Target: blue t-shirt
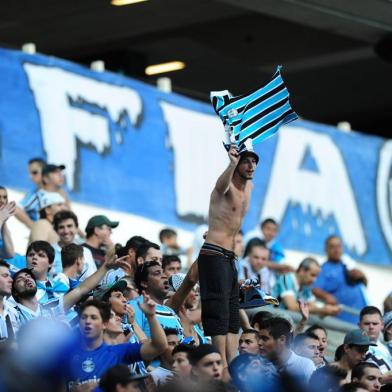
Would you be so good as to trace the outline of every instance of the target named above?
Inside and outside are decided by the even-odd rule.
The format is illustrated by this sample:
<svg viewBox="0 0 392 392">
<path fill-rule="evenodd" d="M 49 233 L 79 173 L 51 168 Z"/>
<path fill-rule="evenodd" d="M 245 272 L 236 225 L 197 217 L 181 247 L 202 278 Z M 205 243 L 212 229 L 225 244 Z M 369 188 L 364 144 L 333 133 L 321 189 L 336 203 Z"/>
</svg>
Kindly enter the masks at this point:
<svg viewBox="0 0 392 392">
<path fill-rule="evenodd" d="M 40 200 L 39 193 L 40 191 L 37 187 L 36 189 L 29 191 L 19 203 L 18 203 L 20 207 L 22 207 L 30 218 L 30 219 L 34 221 L 38 221 L 39 219 Z"/>
<path fill-rule="evenodd" d="M 179 318 L 173 310 L 169 307 L 161 304 L 156 304 L 156 317 L 163 329 L 174 329 L 177 331 L 177 335 L 180 341 L 184 338 L 184 331 Z M 143 298 L 144 297 L 140 296 L 128 302 L 133 308 L 135 312 L 135 320 L 144 332 L 148 338 L 151 338 L 150 326 L 145 315 L 139 307 L 137 303 L 143 303 Z"/>
<path fill-rule="evenodd" d="M 140 352 L 141 344 L 137 343 L 130 343 L 114 345 L 108 345 L 104 343 L 99 347 L 92 351 L 83 350 L 80 346 L 73 348 L 69 354 L 65 364 L 65 377 L 67 388 L 69 391 L 75 383 L 81 383 L 91 381 L 98 381 L 105 372 L 112 367 L 121 364 L 125 364 L 127 365 L 142 360 Z"/>
<path fill-rule="evenodd" d="M 271 261 L 280 262 L 285 258 L 285 255 L 283 247 L 279 242 L 275 241 L 271 241 L 271 242 L 267 244 L 268 247 L 270 251 L 270 257 Z"/>
<path fill-rule="evenodd" d="M 337 299 L 339 303 L 349 306 L 358 310 L 358 312 L 367 305 L 363 291 L 363 284 L 349 284 L 346 277 L 347 273 L 346 266 L 341 262 L 326 261 L 321 267 L 321 271 L 316 281 L 313 286 L 315 288 L 319 288 L 333 295 Z M 342 311 L 337 315 L 335 317 L 354 324 L 357 324 L 359 320 L 359 316 Z"/>
</svg>

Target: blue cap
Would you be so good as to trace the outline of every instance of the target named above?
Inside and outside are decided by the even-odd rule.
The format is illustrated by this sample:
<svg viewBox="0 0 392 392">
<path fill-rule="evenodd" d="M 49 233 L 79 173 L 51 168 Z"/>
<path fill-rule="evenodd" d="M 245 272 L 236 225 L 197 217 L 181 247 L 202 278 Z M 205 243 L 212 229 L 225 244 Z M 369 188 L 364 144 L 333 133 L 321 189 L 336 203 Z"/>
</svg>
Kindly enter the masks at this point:
<svg viewBox="0 0 392 392">
<path fill-rule="evenodd" d="M 349 344 L 361 346 L 376 346 L 377 344 L 372 343 L 369 337 L 366 333 L 367 332 L 360 330 L 362 329 L 356 329 L 347 333 L 344 339 L 344 344 Z"/>
</svg>

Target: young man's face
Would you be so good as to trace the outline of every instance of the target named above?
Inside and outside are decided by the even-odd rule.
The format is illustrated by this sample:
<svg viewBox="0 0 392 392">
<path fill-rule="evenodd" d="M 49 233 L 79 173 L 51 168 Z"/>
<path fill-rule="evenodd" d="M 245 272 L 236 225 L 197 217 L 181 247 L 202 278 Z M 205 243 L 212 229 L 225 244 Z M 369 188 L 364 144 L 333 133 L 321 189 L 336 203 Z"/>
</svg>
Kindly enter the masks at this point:
<svg viewBox="0 0 392 392">
<path fill-rule="evenodd" d="M 170 334 L 166 336 L 168 344 L 171 353 L 173 351 L 175 347 L 179 344 L 179 339 L 177 335 L 178 334 Z"/>
<path fill-rule="evenodd" d="M 160 298 L 165 298 L 169 290 L 169 285 L 167 276 L 164 273 L 161 266 L 153 266 L 148 268 L 148 275 L 146 288 L 148 292 Z"/>
<path fill-rule="evenodd" d="M 370 367 L 368 367 L 364 369 L 364 373 L 361 378 L 357 380 L 360 383 L 365 387 L 368 392 L 379 392 L 383 383 L 382 380 L 382 374 L 380 370 L 376 368 Z"/>
<path fill-rule="evenodd" d="M 17 293 L 19 297 L 24 298 L 32 297 L 36 294 L 37 290 L 36 283 L 32 277 L 27 273 L 23 272 L 19 274 L 18 274 L 14 282 L 14 288 Z"/>
<path fill-rule="evenodd" d="M 246 180 L 252 180 L 254 175 L 254 174 L 257 164 L 256 158 L 250 155 L 246 155 L 242 158 L 241 158 L 236 168 L 236 170 L 241 178 L 245 179 Z"/>
<path fill-rule="evenodd" d="M 184 305 L 186 309 L 194 309 L 198 306 L 199 302 L 199 293 L 198 289 L 194 288 L 190 291 L 184 302 Z"/>
<path fill-rule="evenodd" d="M 7 204 L 8 202 L 8 195 L 7 190 L 3 189 L 0 189 L 0 207 L 2 207 L 2 206 Z"/>
<path fill-rule="evenodd" d="M 178 261 L 173 261 L 166 265 L 164 271 L 166 275 L 168 278 L 173 275 L 181 272 L 181 263 Z"/>
<path fill-rule="evenodd" d="M 10 273 L 9 268 L 8 268 L 4 266 L 0 266 L 0 296 L 9 296 L 11 293 L 12 287 L 12 283 L 13 281 Z"/>
<path fill-rule="evenodd" d="M 277 357 L 278 353 L 278 341 L 273 338 L 273 337 L 268 330 L 264 329 L 260 329 L 259 334 L 259 350 L 261 355 L 266 358 L 270 360 L 274 360 Z"/>
<path fill-rule="evenodd" d="M 259 344 L 258 337 L 253 333 L 243 333 L 240 338 L 239 341 L 239 353 L 241 354 L 245 353 L 254 354 L 259 354 Z"/>
<path fill-rule="evenodd" d="M 53 185 L 57 187 L 61 187 L 64 183 L 64 176 L 61 170 L 59 169 L 56 170 L 51 172 L 45 175 L 45 180 L 46 184 L 48 184 Z"/>
<path fill-rule="evenodd" d="M 310 359 L 316 364 L 314 365 L 318 365 L 321 363 L 321 359 L 319 349 L 319 343 L 318 339 L 314 339 L 310 337 L 304 339 L 303 343 L 297 353 L 302 356 Z"/>
<path fill-rule="evenodd" d="M 121 317 L 118 315 L 112 310 L 111 309 L 111 313 L 109 321 L 107 324 L 106 329 L 106 331 L 115 333 L 119 333 L 123 332 Z"/>
<path fill-rule="evenodd" d="M 58 225 L 57 233 L 59 237 L 62 244 L 67 245 L 73 243 L 75 237 L 77 233 L 78 229 L 73 219 L 70 219 L 72 218 L 61 221 Z"/>
<path fill-rule="evenodd" d="M 186 377 L 190 375 L 192 369 L 192 365 L 190 363 L 188 358 L 188 354 L 184 352 L 178 352 L 173 355 L 173 362 L 172 366 L 175 373 L 180 376 Z"/>
<path fill-rule="evenodd" d="M 366 354 L 369 348 L 369 346 L 360 346 L 354 345 L 351 347 L 345 344 L 344 349 L 345 354 L 347 357 L 347 361 L 351 369 L 356 365 L 365 360 Z"/>
<path fill-rule="evenodd" d="M 42 174 L 42 166 L 40 163 L 36 162 L 32 162 L 32 163 L 28 165 L 28 170 L 30 177 L 31 181 L 36 185 L 38 186 L 40 185 L 42 181 L 42 177 L 41 172 Z"/>
<path fill-rule="evenodd" d="M 316 280 L 320 272 L 320 268 L 317 264 L 313 263 L 312 262 L 307 270 L 303 268 L 298 271 L 299 282 L 301 286 L 311 286 Z"/>
<path fill-rule="evenodd" d="M 150 247 L 147 252 L 146 254 L 145 261 L 155 261 L 160 263 L 161 265 L 163 256 L 161 251 L 152 247 Z"/>
<path fill-rule="evenodd" d="M 94 340 L 102 336 L 104 330 L 106 325 L 103 321 L 100 313 L 98 309 L 94 306 L 89 306 L 85 308 L 80 316 L 79 324 L 81 333 L 85 339 L 90 340 Z"/>
<path fill-rule="evenodd" d="M 170 235 L 172 236 L 165 237 L 162 242 L 165 246 L 169 247 L 176 248 L 178 247 L 177 240 L 177 235 Z"/>
<path fill-rule="evenodd" d="M 383 331 L 384 325 L 383 321 L 380 315 L 378 314 L 365 314 L 360 321 L 359 326 L 362 331 L 365 331 L 372 341 L 377 341 L 381 332 Z"/>
<path fill-rule="evenodd" d="M 328 344 L 327 340 L 327 336 L 323 329 L 317 329 L 313 331 L 312 331 L 318 338 L 319 342 L 319 346 L 318 346 L 321 358 L 322 357 L 324 357 Z"/>
<path fill-rule="evenodd" d="M 197 362 L 197 364 L 193 367 L 193 371 L 197 377 L 203 380 L 222 380 L 223 366 L 221 356 L 219 353 L 212 353 L 205 356 Z"/>
<path fill-rule="evenodd" d="M 94 231 L 96 236 L 97 236 L 102 245 L 104 245 L 109 242 L 111 236 L 112 230 L 113 229 L 109 226 L 105 224 L 103 224 L 103 225 L 95 227 Z"/>
<path fill-rule="evenodd" d="M 261 268 L 265 267 L 269 257 L 269 250 L 259 246 L 254 246 L 248 256 L 250 265 L 251 265 L 254 272 L 259 272 Z"/>
<path fill-rule="evenodd" d="M 47 274 L 51 266 L 49 259 L 45 251 L 41 250 L 37 250 L 31 249 L 27 255 L 27 267 L 32 270 L 33 273 L 37 280 L 44 280 L 47 278 Z"/>
<path fill-rule="evenodd" d="M 340 239 L 336 237 L 332 237 L 328 242 L 326 245 L 326 251 L 328 259 L 334 261 L 340 261 L 343 253 L 343 248 L 342 243 Z"/>
<path fill-rule="evenodd" d="M 116 314 L 121 316 L 127 313 L 127 301 L 122 292 L 120 291 L 112 291 L 110 294 L 109 299 L 110 305 L 111 303 L 111 308 Z"/>
<path fill-rule="evenodd" d="M 275 238 L 278 232 L 278 225 L 272 222 L 268 222 L 264 224 L 261 229 L 262 230 L 263 236 L 266 242 L 268 242 Z"/>
</svg>

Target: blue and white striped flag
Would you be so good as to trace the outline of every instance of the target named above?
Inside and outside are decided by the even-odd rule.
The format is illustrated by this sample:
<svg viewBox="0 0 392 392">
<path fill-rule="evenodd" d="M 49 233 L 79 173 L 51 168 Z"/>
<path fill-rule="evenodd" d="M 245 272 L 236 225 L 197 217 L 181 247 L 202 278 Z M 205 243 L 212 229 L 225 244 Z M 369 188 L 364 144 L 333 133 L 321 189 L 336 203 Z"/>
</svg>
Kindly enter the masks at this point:
<svg viewBox="0 0 392 392">
<path fill-rule="evenodd" d="M 278 66 L 272 80 L 263 86 L 246 94 L 235 97 L 234 98 L 228 90 L 210 93 L 212 105 L 224 124 L 227 135 L 227 139 L 225 143 L 225 148 L 228 149 L 232 143 L 236 144 L 240 152 L 246 150 L 259 143 L 276 133 L 281 125 L 286 124 L 297 119 L 298 117 L 291 107 L 289 100 L 289 93 L 284 83 L 280 72 L 281 66 Z"/>
</svg>

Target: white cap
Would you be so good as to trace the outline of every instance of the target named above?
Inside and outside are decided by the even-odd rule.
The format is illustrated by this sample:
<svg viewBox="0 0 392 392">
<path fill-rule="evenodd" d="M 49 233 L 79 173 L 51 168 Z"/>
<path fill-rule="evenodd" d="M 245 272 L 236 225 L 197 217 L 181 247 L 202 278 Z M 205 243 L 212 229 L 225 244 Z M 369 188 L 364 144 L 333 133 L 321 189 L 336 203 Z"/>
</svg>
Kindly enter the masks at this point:
<svg viewBox="0 0 392 392">
<path fill-rule="evenodd" d="M 55 192 L 51 192 L 41 191 L 40 193 L 39 191 L 40 210 L 48 207 L 54 204 L 65 203 L 65 200 L 59 193 Z"/>
<path fill-rule="evenodd" d="M 170 291 L 174 292 L 178 292 L 177 291 L 181 285 L 186 275 L 183 273 L 178 273 L 170 276 L 168 280 L 169 282 Z"/>
</svg>

